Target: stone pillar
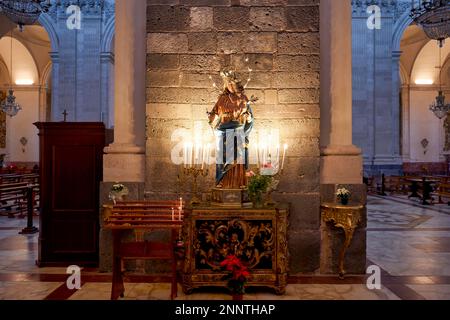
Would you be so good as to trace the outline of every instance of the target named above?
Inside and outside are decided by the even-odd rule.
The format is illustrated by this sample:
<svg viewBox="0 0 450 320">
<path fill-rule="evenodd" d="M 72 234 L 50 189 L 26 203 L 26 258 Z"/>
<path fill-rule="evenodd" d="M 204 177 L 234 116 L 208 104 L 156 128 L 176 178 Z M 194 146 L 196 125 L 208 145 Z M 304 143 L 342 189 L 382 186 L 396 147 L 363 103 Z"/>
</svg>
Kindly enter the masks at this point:
<svg viewBox="0 0 450 320">
<path fill-rule="evenodd" d="M 361 150 L 352 144 L 352 22 L 350 0 L 339 1 L 323 0 L 320 3 L 320 41 L 321 49 L 320 53 L 321 65 L 320 78 L 321 82 L 320 95 L 321 123 L 321 184 L 362 184 L 362 161 Z"/>
<path fill-rule="evenodd" d="M 321 129 L 321 202 L 336 202 L 336 189 L 344 185 L 352 193 L 350 201 L 356 204 L 366 204 L 366 189 L 363 183 L 363 162 L 361 150 L 353 145 L 352 138 L 352 21 L 350 0 L 337 1 L 333 0 L 320 0 L 320 52 L 321 68 L 320 73 L 321 85 L 320 89 Z M 338 256 L 344 240 L 343 232 L 321 221 L 321 250 L 320 273 L 338 273 Z M 363 209 L 362 222 L 355 231 L 352 244 L 348 249 L 345 263 L 345 267 L 348 273 L 365 273 L 366 255 L 366 213 Z"/>
<path fill-rule="evenodd" d="M 114 82 L 113 78 L 114 62 L 114 54 L 111 52 L 102 52 L 100 56 L 101 58 L 101 96 L 101 100 L 100 121 L 104 121 L 106 128 L 111 128 L 114 124 L 114 112 L 113 107 L 114 100 L 112 96 L 114 93 L 112 87 Z"/>
<path fill-rule="evenodd" d="M 146 1 L 138 0 L 117 0 L 116 4 L 115 41 L 115 104 L 114 143 L 105 149 L 104 164 L 104 181 L 144 182 L 145 177 L 144 173 L 145 163 L 145 98 L 146 66 Z"/>
<path fill-rule="evenodd" d="M 52 80 L 51 103 L 51 121 L 55 121 L 60 118 L 59 117 L 60 115 L 56 113 L 58 113 L 60 109 L 56 108 L 58 107 L 60 102 L 59 97 L 59 88 L 60 82 L 59 73 L 60 75 L 59 68 L 59 61 L 60 61 L 58 52 L 52 52 L 51 51 L 50 56 L 52 63 Z"/>
<path fill-rule="evenodd" d="M 403 85 L 401 90 L 402 94 L 402 152 L 402 158 L 403 162 L 410 162 L 411 160 L 410 156 L 411 152 L 410 147 L 410 91 L 409 85 Z"/>
<path fill-rule="evenodd" d="M 392 119 L 391 117 L 392 125 L 392 151 L 393 161 L 401 165 L 400 152 L 401 139 L 400 136 L 400 123 L 401 119 L 400 117 L 401 113 L 400 98 L 401 91 L 400 72 L 400 58 L 402 54 L 402 51 L 393 51 L 392 54 Z"/>
</svg>

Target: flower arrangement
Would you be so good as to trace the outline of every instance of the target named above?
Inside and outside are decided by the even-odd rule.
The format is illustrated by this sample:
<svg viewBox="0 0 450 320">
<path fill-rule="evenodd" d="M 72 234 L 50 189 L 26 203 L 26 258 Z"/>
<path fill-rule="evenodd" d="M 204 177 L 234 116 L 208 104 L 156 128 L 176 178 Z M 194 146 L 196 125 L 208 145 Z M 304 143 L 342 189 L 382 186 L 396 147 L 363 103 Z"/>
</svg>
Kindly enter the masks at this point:
<svg viewBox="0 0 450 320">
<path fill-rule="evenodd" d="M 251 171 L 246 174 L 249 178 L 248 187 L 248 192 L 250 200 L 252 200 L 254 204 L 258 205 L 262 203 L 262 194 L 267 191 L 268 187 L 271 185 L 272 181 L 272 176 L 268 175 L 264 175 L 256 174 Z"/>
<path fill-rule="evenodd" d="M 344 188 L 340 188 L 336 191 L 336 195 L 339 201 L 344 205 L 348 204 L 349 199 L 351 195 L 351 193 L 348 189 Z"/>
<path fill-rule="evenodd" d="M 124 196 L 128 195 L 129 192 L 127 187 L 124 185 L 120 183 L 116 183 L 112 185 L 109 195 L 109 197 L 116 205 L 116 200 L 122 201 Z"/>
<path fill-rule="evenodd" d="M 237 256 L 233 255 L 229 255 L 221 262 L 220 266 L 230 273 L 226 277 L 228 280 L 228 287 L 233 295 L 241 295 L 245 293 L 245 285 L 247 284 L 250 273 L 248 269 Z"/>
</svg>

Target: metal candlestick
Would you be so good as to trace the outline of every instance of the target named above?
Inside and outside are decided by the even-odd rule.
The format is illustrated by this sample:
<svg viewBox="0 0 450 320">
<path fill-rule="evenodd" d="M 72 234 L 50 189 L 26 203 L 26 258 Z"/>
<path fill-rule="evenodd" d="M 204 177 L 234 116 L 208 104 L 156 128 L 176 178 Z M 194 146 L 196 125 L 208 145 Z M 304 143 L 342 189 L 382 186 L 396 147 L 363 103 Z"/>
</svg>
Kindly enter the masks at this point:
<svg viewBox="0 0 450 320">
<path fill-rule="evenodd" d="M 197 197 L 198 191 L 198 187 L 197 178 L 200 176 L 206 177 L 209 173 L 209 169 L 207 168 L 186 167 L 185 167 L 183 171 L 185 176 L 191 176 L 193 177 L 192 188 L 193 197 L 190 203 L 192 205 L 197 205 L 201 203 L 201 200 Z"/>
<path fill-rule="evenodd" d="M 281 177 L 283 174 L 283 168 L 276 173 L 277 174 L 272 175 L 272 182 L 268 189 L 267 194 L 267 196 L 265 204 L 267 206 L 274 206 L 277 204 L 276 203 L 272 198 L 272 192 L 276 190 L 280 181 Z"/>
</svg>

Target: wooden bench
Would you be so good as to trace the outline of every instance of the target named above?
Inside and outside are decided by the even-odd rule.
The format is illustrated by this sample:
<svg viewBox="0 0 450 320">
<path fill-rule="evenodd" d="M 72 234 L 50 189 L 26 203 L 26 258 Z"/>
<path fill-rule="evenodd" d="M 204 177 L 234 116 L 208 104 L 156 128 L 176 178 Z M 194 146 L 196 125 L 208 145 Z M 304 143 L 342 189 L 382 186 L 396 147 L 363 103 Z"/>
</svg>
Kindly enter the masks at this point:
<svg viewBox="0 0 450 320">
<path fill-rule="evenodd" d="M 19 217 L 24 217 L 28 207 L 28 200 L 27 196 L 28 188 L 32 186 L 33 190 L 32 203 L 34 209 L 37 205 L 37 199 L 36 195 L 39 191 L 39 185 L 31 185 L 29 183 L 22 182 L 18 183 L 4 184 L 0 185 L 0 210 L 6 210 L 9 217 L 14 217 L 14 214 L 19 213 Z M 13 212 L 12 207 L 16 207 L 18 208 L 17 212 Z"/>
<path fill-rule="evenodd" d="M 443 204 L 442 198 L 446 198 L 450 199 L 450 184 L 448 183 L 439 183 L 435 191 L 430 194 L 433 196 L 437 196 L 438 198 L 438 202 L 439 204 Z M 450 205 L 450 201 L 447 201 L 448 205 Z"/>
<path fill-rule="evenodd" d="M 113 240 L 113 271 L 111 295 L 111 300 L 116 300 L 119 296 L 123 297 L 125 292 L 123 281 L 124 270 L 123 269 L 123 261 L 128 259 L 149 260 L 165 260 L 171 262 L 171 300 L 177 296 L 177 257 L 175 252 L 182 228 L 184 217 L 184 211 L 183 206 L 179 207 L 180 202 L 176 201 L 151 201 L 139 202 L 135 202 L 119 202 L 112 206 L 104 206 L 105 225 L 104 228 L 112 230 Z M 144 231 L 169 230 L 171 234 L 171 238 L 170 242 L 153 241 L 144 241 Z M 123 231 L 131 230 L 135 232 L 136 237 L 136 241 L 128 242 L 122 242 Z"/>
</svg>

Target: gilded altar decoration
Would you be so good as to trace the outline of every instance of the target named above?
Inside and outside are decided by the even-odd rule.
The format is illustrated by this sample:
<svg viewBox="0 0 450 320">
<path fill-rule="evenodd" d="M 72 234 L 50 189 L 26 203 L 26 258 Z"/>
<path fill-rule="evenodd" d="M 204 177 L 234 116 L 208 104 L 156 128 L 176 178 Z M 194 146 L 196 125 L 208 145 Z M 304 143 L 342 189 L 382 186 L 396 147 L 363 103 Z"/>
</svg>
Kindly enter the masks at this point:
<svg viewBox="0 0 450 320">
<path fill-rule="evenodd" d="M 274 243 L 274 232 L 271 220 L 248 221 L 233 219 L 234 220 L 197 221 L 196 232 L 197 236 L 194 242 L 197 269 L 209 269 L 218 270 L 222 261 L 229 255 L 234 255 L 240 259 L 247 265 L 249 269 L 272 269 L 272 258 Z"/>
<path fill-rule="evenodd" d="M 246 286 L 262 286 L 274 288 L 277 294 L 284 294 L 287 283 L 288 263 L 289 259 L 288 254 L 287 236 L 288 218 L 288 206 L 279 204 L 275 207 L 258 209 L 250 208 L 223 208 L 215 206 L 187 208 L 183 235 L 186 251 L 183 269 L 183 291 L 188 294 L 194 289 L 205 286 L 228 286 L 226 279 L 227 273 L 220 265 L 231 254 L 241 261 L 248 269 L 251 275 Z"/>
</svg>

